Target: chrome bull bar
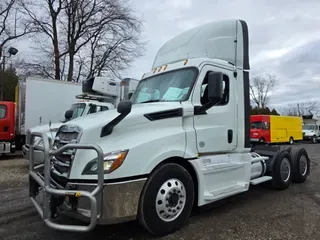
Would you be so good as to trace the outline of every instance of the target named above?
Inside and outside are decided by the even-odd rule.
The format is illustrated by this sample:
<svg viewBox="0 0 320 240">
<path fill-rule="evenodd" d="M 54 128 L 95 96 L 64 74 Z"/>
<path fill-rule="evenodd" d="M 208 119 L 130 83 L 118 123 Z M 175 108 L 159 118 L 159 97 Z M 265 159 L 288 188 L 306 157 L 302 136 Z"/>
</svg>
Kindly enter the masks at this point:
<svg viewBox="0 0 320 240">
<path fill-rule="evenodd" d="M 35 147 L 31 141 L 29 152 L 29 180 L 30 178 L 29 186 L 30 198 L 35 207 L 47 226 L 57 230 L 77 232 L 87 232 L 92 230 L 96 226 L 98 218 L 98 211 L 97 200 L 96 198 L 98 194 L 103 188 L 104 181 L 103 158 L 103 151 L 99 146 L 91 144 L 68 144 L 55 151 L 51 150 L 51 146 L 47 134 L 35 132 L 31 134 L 31 140 L 37 136 L 43 138 L 43 146 L 37 146 Z M 98 167 L 98 183 L 96 187 L 92 192 L 86 191 L 65 190 L 52 188 L 50 185 L 50 158 L 69 149 L 89 149 L 97 151 Z M 77 198 L 82 197 L 87 197 L 90 201 L 91 215 L 90 220 L 90 224 L 86 226 L 76 225 L 66 225 L 53 222 L 51 218 L 50 201 L 51 196 L 72 196 Z M 39 150 L 44 152 L 44 179 L 41 178 L 35 170 L 33 155 L 34 150 Z M 36 198 L 37 194 L 34 193 L 35 189 L 35 181 L 38 185 L 36 186 L 43 189 L 43 197 L 42 206 L 37 202 Z"/>
</svg>

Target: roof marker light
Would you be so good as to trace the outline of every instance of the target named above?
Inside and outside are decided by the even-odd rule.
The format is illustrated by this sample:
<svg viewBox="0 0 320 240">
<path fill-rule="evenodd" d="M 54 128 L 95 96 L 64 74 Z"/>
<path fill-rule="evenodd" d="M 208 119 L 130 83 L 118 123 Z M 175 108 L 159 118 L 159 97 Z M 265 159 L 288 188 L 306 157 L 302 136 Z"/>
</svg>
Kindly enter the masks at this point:
<svg viewBox="0 0 320 240">
<path fill-rule="evenodd" d="M 166 70 L 167 66 L 168 65 L 165 65 L 163 70 Z"/>
<path fill-rule="evenodd" d="M 163 66 L 161 66 L 158 71 L 159 73 L 161 71 L 162 67 Z"/>
<path fill-rule="evenodd" d="M 184 61 L 184 65 L 186 65 L 188 63 L 188 59 L 187 59 Z"/>
</svg>

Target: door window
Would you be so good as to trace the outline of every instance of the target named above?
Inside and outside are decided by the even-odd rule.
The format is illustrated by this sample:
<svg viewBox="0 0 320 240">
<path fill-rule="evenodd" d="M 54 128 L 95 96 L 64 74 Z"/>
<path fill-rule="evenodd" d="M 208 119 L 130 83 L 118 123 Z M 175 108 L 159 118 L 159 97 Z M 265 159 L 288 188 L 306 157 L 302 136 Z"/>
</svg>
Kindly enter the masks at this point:
<svg viewBox="0 0 320 240">
<path fill-rule="evenodd" d="M 270 127 L 268 122 L 263 122 L 262 125 L 262 129 L 265 130 L 269 130 Z"/>
<path fill-rule="evenodd" d="M 90 114 L 103 111 L 109 110 L 110 109 L 106 106 L 99 106 L 94 104 L 90 106 L 89 113 L 87 114 Z"/>
<path fill-rule="evenodd" d="M 7 110 L 7 106 L 3 105 L 0 105 L 0 119 L 2 119 L 6 117 Z"/>
</svg>

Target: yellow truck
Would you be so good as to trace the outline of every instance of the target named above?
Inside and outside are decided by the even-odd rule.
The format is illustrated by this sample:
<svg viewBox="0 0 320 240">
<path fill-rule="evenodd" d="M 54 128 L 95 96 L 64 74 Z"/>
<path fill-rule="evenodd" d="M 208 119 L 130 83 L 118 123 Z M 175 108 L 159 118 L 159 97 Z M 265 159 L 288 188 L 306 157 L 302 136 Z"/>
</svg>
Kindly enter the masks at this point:
<svg viewBox="0 0 320 240">
<path fill-rule="evenodd" d="M 251 142 L 276 143 L 287 143 L 292 144 L 296 141 L 300 141 L 303 140 L 303 135 L 302 128 L 303 122 L 301 117 L 289 116 L 265 115 L 251 115 L 250 120 L 251 125 L 250 132 L 250 136 Z"/>
</svg>

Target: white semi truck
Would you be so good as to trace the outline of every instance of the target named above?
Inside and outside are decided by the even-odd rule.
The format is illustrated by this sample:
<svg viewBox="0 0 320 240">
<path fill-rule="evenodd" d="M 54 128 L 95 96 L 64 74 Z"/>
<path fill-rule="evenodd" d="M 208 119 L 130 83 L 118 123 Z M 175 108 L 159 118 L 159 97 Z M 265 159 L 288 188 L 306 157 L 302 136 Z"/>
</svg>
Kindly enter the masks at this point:
<svg viewBox="0 0 320 240">
<path fill-rule="evenodd" d="M 247 191 L 249 187 L 269 180 L 276 189 L 286 189 L 292 181 L 301 183 L 305 181 L 310 171 L 310 162 L 306 149 L 293 147 L 281 150 L 279 146 L 261 146 L 251 150 L 250 143 L 249 51 L 248 31 L 246 22 L 241 20 L 226 20 L 206 24 L 184 32 L 163 45 L 158 52 L 155 58 L 152 71 L 144 75 L 130 101 L 123 101 L 118 104 L 117 109 L 104 112 L 94 116 L 87 116 L 68 122 L 59 128 L 55 141 L 50 145 L 46 134 L 33 133 L 31 137 L 38 136 L 43 138 L 44 145 L 41 149 L 45 154 L 45 165 L 35 167 L 33 163 L 34 147 L 30 147 L 29 157 L 30 161 L 30 198 L 45 223 L 53 229 L 77 232 L 89 231 L 99 224 L 109 224 L 123 222 L 137 219 L 149 232 L 158 235 L 164 235 L 177 230 L 186 223 L 194 206 L 202 206 L 238 193 Z M 55 217 L 60 214 L 83 220 L 87 225 L 70 225 L 56 222 Z"/>
<path fill-rule="evenodd" d="M 120 101 L 128 100 L 130 96 L 134 91 L 139 81 L 133 78 L 127 78 L 117 81 L 104 77 L 92 77 L 82 82 L 82 94 L 79 94 L 79 90 L 75 98 L 79 99 L 71 105 L 71 108 L 65 112 L 65 119 L 59 122 L 44 124 L 31 128 L 27 129 L 27 138 L 33 132 L 44 133 L 48 135 L 50 141 L 55 138 L 55 136 L 58 130 L 63 124 L 76 118 L 95 113 L 114 109 Z M 44 162 L 43 151 L 35 151 L 34 158 L 34 163 L 38 164 Z M 43 140 L 39 137 L 35 137 L 32 143 L 36 146 L 43 146 Z M 27 158 L 26 153 L 29 148 L 29 142 L 28 144 L 23 145 L 22 152 L 25 158 Z"/>
<path fill-rule="evenodd" d="M 310 141 L 312 142 L 310 143 L 315 143 L 320 142 L 320 123 L 318 122 L 313 123 L 303 124 L 302 128 L 303 134 L 303 140 Z"/>
</svg>

